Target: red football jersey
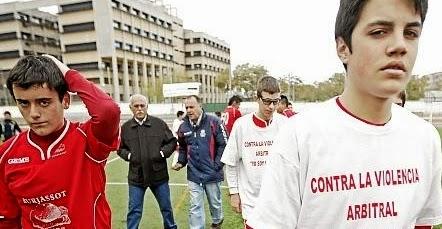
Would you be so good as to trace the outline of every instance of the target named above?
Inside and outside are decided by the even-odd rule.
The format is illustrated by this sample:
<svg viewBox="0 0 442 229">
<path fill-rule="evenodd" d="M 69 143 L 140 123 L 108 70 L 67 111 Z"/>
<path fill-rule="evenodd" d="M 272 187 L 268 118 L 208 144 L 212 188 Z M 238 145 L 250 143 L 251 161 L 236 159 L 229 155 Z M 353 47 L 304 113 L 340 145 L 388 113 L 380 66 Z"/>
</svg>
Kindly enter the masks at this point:
<svg viewBox="0 0 442 229">
<path fill-rule="evenodd" d="M 223 121 L 226 127 L 228 133 L 230 136 L 230 133 L 233 127 L 234 122 L 240 117 L 241 117 L 241 113 L 239 110 L 232 106 L 228 106 L 225 110 L 223 116 Z"/>
<path fill-rule="evenodd" d="M 116 150 L 119 144 L 118 126 L 119 110 L 118 105 L 113 102 L 111 98 L 82 77 L 75 71 L 69 71 L 66 76 L 70 91 L 76 91 L 85 104 L 92 118 L 84 123 L 72 123 L 66 120 L 63 128 L 55 139 L 49 141 L 43 137 L 36 136 L 28 130 L 11 139 L 0 147 L 0 215 L 5 219 L 0 219 L 0 228 L 15 228 L 10 225 L 19 223 L 24 228 L 111 228 L 111 211 L 105 197 L 105 182 L 106 178 L 104 168 L 108 155 L 112 150 Z M 103 143 L 102 139 L 113 140 L 107 144 Z M 107 124 L 108 129 L 103 129 L 103 121 Z M 103 107 L 107 108 L 105 112 L 100 111 Z M 97 134 L 100 130 L 102 134 Z"/>
<path fill-rule="evenodd" d="M 286 108 L 288 109 L 285 109 L 282 113 L 283 115 L 289 118 L 294 115 L 297 113 L 295 113 L 290 109 Z"/>
</svg>

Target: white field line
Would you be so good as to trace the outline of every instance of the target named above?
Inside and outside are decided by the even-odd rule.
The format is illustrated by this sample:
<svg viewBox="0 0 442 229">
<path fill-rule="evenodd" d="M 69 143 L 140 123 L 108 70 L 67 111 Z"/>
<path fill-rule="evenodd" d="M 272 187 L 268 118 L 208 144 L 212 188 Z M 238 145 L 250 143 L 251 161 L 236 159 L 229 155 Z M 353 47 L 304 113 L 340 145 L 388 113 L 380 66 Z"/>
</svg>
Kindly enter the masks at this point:
<svg viewBox="0 0 442 229">
<path fill-rule="evenodd" d="M 129 184 L 126 182 L 108 182 L 105 184 L 109 185 L 114 186 L 126 186 Z M 177 186 L 186 187 L 189 185 L 185 183 L 169 183 L 169 186 Z M 226 186 L 223 186 L 223 185 L 220 187 L 224 189 L 229 187 Z"/>
</svg>

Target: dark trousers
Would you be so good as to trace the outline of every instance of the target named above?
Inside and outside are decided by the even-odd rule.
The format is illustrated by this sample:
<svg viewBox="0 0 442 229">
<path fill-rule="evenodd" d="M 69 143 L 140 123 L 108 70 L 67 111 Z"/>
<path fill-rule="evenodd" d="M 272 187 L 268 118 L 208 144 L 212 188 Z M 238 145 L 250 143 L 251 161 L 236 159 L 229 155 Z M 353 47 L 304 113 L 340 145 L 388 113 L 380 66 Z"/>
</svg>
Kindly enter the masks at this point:
<svg viewBox="0 0 442 229">
<path fill-rule="evenodd" d="M 170 191 L 168 181 L 164 182 L 150 187 L 150 188 L 156 199 L 159 205 L 161 212 L 165 229 L 176 229 L 177 227 L 174 220 L 172 207 L 171 206 L 170 195 Z M 129 185 L 129 202 L 127 218 L 127 229 L 138 229 L 139 224 L 141 219 L 143 209 L 144 197 L 147 188 L 131 185 Z"/>
</svg>

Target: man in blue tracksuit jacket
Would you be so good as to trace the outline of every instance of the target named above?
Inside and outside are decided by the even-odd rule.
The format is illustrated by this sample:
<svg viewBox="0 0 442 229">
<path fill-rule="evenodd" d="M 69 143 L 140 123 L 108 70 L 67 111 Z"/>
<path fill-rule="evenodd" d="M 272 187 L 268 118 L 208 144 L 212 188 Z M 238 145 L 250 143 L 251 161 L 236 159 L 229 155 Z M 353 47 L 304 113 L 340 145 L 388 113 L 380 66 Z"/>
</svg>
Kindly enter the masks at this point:
<svg viewBox="0 0 442 229">
<path fill-rule="evenodd" d="M 190 194 L 189 225 L 190 229 L 203 229 L 205 225 L 204 204 L 204 193 L 206 193 L 212 218 L 212 228 L 220 228 L 223 220 L 223 215 L 220 186 L 223 179 L 223 165 L 220 160 L 225 147 L 227 143 L 227 133 L 224 125 L 218 117 L 206 114 L 203 110 L 198 96 L 193 95 L 186 98 L 185 105 L 187 114 L 178 131 L 179 153 L 178 161 L 173 169 L 178 170 L 187 165 L 187 176 Z"/>
</svg>

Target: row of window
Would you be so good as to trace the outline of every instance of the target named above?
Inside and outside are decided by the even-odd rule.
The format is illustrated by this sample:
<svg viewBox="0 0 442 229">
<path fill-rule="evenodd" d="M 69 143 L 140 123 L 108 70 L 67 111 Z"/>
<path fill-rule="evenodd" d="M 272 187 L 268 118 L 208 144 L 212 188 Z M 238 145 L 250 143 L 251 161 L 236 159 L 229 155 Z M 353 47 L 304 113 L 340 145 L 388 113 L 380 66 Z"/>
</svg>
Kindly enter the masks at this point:
<svg viewBox="0 0 442 229">
<path fill-rule="evenodd" d="M 68 67 L 73 69 L 80 70 L 93 70 L 98 69 L 98 62 L 88 62 L 84 63 L 80 63 L 72 64 L 68 64 Z"/>
<path fill-rule="evenodd" d="M 75 44 L 65 45 L 65 49 L 66 53 L 82 51 L 92 51 L 97 49 L 96 42 L 91 42 L 87 43 Z"/>
<path fill-rule="evenodd" d="M 20 57 L 19 51 L 17 50 L 13 50 L 15 51 L 10 51 L 0 52 L 0 59 L 18 58 Z M 38 52 L 29 50 L 24 50 L 24 55 L 42 55 L 46 53 L 44 53 Z M 54 56 L 58 59 L 61 59 L 61 57 L 57 55 L 51 54 Z"/>
<path fill-rule="evenodd" d="M 63 33 L 79 32 L 86 31 L 90 31 L 95 30 L 94 22 L 88 22 L 84 23 L 80 23 L 76 24 L 65 25 L 61 26 L 63 27 Z"/>
<path fill-rule="evenodd" d="M 213 54 L 209 52 L 204 51 L 202 54 L 201 51 L 193 51 L 193 55 L 192 56 L 192 52 L 185 52 L 185 57 L 198 57 L 202 56 L 210 58 L 227 63 L 229 63 L 230 62 L 228 58 L 226 58 Z"/>
<path fill-rule="evenodd" d="M 0 14 L 0 22 L 15 20 L 16 18 L 15 19 L 14 13 L 8 13 L 6 14 Z"/>
<path fill-rule="evenodd" d="M 213 85 L 214 81 L 213 77 L 210 75 L 204 75 L 204 76 L 200 74 L 195 74 L 194 76 L 196 80 L 202 84 L 203 84 L 203 87 L 205 87 L 205 90 L 208 91 L 211 89 L 210 85 Z M 204 77 L 206 81 L 205 86 L 203 83 L 203 77 Z M 202 89 L 204 88 L 201 88 L 201 92 L 203 92 Z"/>
<path fill-rule="evenodd" d="M 23 22 L 23 26 L 27 26 L 28 23 L 38 25 L 43 28 L 43 27 L 54 30 L 58 30 L 58 23 L 34 16 L 29 15 L 24 13 L 19 12 L 18 15 L 18 19 Z"/>
<path fill-rule="evenodd" d="M 93 6 L 92 1 L 89 1 L 85 2 L 75 3 L 71 4 L 61 5 L 61 13 L 71 12 L 75 12 L 80 11 L 89 10 L 93 9 Z"/>
<path fill-rule="evenodd" d="M 212 71 L 219 72 L 223 71 L 223 69 L 219 67 L 209 65 L 205 64 L 187 64 L 186 66 L 185 64 L 186 70 L 207 70 Z"/>
<path fill-rule="evenodd" d="M 162 36 L 160 36 L 152 32 L 147 31 L 136 27 L 132 27 L 131 25 L 126 24 L 122 24 L 121 22 L 114 20 L 113 23 L 113 27 L 116 29 L 118 29 L 138 35 L 153 40 L 172 46 L 172 39 L 169 39 Z"/>
<path fill-rule="evenodd" d="M 229 52 L 230 54 L 230 48 L 224 46 L 208 39 L 204 38 L 185 38 L 184 41 L 185 44 L 192 44 L 192 43 L 196 44 L 203 43 L 208 45 L 226 52 Z"/>
<path fill-rule="evenodd" d="M 168 22 L 167 22 L 152 15 L 150 15 L 138 9 L 131 7 L 130 6 L 115 0 L 112 0 L 111 5 L 112 3 L 112 7 L 116 8 L 128 13 L 146 20 L 150 22 L 154 23 L 167 29 L 172 30 L 172 23 Z"/>
<path fill-rule="evenodd" d="M 154 68 L 155 76 L 158 77 L 160 76 L 160 69 L 165 67 L 163 66 L 155 66 Z M 128 65 L 128 73 L 130 74 L 134 74 L 134 65 L 129 62 Z M 109 70 L 112 71 L 112 63 L 108 62 L 103 62 L 104 64 L 104 68 Z M 123 70 L 122 64 L 118 63 L 117 65 L 117 69 L 119 73 L 124 73 L 124 68 Z M 151 71 L 152 70 L 151 67 L 147 67 L 147 76 L 150 77 L 152 76 Z M 141 65 L 138 65 L 138 75 L 143 75 L 142 69 Z M 121 82 L 120 83 L 121 85 Z"/>
<path fill-rule="evenodd" d="M 17 38 L 17 36 L 16 32 L 11 32 L 7 33 L 4 33 L 0 34 L 0 41 L 15 39 Z"/>
<path fill-rule="evenodd" d="M 138 53 L 148 56 L 154 57 L 171 61 L 173 60 L 173 55 L 168 54 L 146 48 L 143 49 L 141 46 L 135 46 L 131 44 L 127 43 L 124 43 L 119 41 L 115 41 L 114 46 L 115 48 L 120 49 L 127 51 Z"/>
<path fill-rule="evenodd" d="M 23 32 L 22 33 L 21 31 L 19 39 L 20 38 L 24 41 L 30 41 L 34 43 L 45 45 L 47 45 L 55 47 L 59 47 L 60 45 L 60 41 L 57 39 L 48 37 L 44 37 L 40 35 L 35 34 L 33 35 L 29 33 Z M 26 42 L 25 44 L 27 44 Z"/>
</svg>

